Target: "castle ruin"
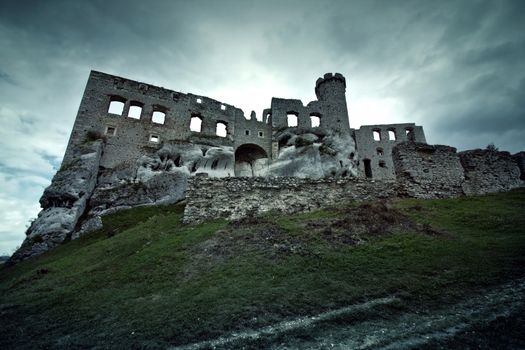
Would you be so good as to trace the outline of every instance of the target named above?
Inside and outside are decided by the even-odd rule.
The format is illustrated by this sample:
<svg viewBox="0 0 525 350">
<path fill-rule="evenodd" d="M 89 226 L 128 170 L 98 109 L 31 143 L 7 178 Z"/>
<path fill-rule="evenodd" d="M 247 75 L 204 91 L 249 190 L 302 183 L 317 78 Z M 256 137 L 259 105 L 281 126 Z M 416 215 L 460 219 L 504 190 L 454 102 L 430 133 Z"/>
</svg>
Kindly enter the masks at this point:
<svg viewBox="0 0 525 350">
<path fill-rule="evenodd" d="M 422 127 L 412 123 L 362 126 L 358 129 L 350 129 L 346 99 L 346 81 L 342 75 L 328 73 L 316 81 L 315 88 L 316 100 L 305 104 L 295 99 L 272 98 L 270 108 L 264 109 L 261 120 L 257 120 L 253 111 L 248 119 L 239 108 L 207 97 L 173 91 L 99 72 L 91 71 L 61 167 L 40 200 L 42 211 L 26 232 L 27 238 L 10 260 L 15 262 L 40 254 L 69 239 L 73 239 L 102 226 L 101 216 L 132 206 L 172 203 L 187 199 L 184 222 L 195 223 L 214 217 L 236 218 L 251 212 L 281 209 L 285 212 L 312 210 L 349 198 L 356 200 L 405 196 L 434 198 L 506 190 L 522 185 L 524 152 L 512 156 L 506 152 L 470 151 L 457 154 L 453 147 L 427 145 Z"/>
</svg>

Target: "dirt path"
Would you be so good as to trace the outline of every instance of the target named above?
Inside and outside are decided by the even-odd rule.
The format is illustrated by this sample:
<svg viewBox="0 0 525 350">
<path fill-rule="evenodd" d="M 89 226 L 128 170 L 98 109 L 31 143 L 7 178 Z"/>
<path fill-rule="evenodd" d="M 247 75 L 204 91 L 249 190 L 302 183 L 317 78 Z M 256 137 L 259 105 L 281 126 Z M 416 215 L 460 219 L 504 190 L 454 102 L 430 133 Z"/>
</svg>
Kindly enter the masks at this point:
<svg viewBox="0 0 525 350">
<path fill-rule="evenodd" d="M 433 342 L 445 341 L 474 327 L 482 326 L 501 317 L 509 317 L 525 307 L 525 278 L 493 288 L 488 289 L 466 301 L 445 307 L 437 311 L 429 312 L 422 310 L 412 313 L 405 313 L 393 318 L 367 320 L 346 325 L 339 323 L 330 324 L 329 321 L 342 316 L 347 316 L 400 301 L 395 297 L 381 298 L 324 313 L 311 317 L 302 317 L 259 329 L 230 335 L 209 341 L 192 344 L 171 349 L 223 349 L 251 347 L 255 344 L 270 349 L 402 349 L 419 348 Z M 299 337 L 292 335 L 303 330 L 307 337 Z M 322 329 L 315 329 L 320 323 L 324 323 Z"/>
</svg>

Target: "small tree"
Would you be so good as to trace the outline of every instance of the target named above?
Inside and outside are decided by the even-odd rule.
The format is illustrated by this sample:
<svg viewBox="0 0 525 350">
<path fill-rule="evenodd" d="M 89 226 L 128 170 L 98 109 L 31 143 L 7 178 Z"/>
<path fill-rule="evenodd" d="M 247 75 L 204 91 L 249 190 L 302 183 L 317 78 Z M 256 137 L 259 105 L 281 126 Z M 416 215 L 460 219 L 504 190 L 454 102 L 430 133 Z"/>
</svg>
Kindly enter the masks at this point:
<svg viewBox="0 0 525 350">
<path fill-rule="evenodd" d="M 497 152 L 499 150 L 498 147 L 495 146 L 492 142 L 487 145 L 486 149 L 493 152 Z"/>
</svg>

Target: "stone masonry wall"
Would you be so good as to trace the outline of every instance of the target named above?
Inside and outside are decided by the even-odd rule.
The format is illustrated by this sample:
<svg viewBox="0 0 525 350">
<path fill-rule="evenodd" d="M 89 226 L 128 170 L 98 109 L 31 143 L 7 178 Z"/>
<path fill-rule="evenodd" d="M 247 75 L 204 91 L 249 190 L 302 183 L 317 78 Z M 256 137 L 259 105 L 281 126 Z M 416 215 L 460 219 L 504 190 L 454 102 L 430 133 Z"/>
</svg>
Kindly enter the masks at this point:
<svg viewBox="0 0 525 350">
<path fill-rule="evenodd" d="M 520 179 L 523 180 L 525 180 L 525 151 L 521 151 L 513 155 L 513 157 L 517 164 L 520 170 L 521 176 L 520 174 Z"/>
<path fill-rule="evenodd" d="M 407 195 L 412 197 L 425 198 L 438 198 L 453 197 L 463 195 L 462 184 L 464 180 L 463 170 L 456 149 L 452 147 L 440 145 L 431 145 L 420 143 L 408 142 L 404 142 L 396 145 L 392 150 L 392 154 L 397 180 L 401 183 Z"/>
<path fill-rule="evenodd" d="M 290 177 L 274 177 L 270 178 L 254 177 L 247 177 L 225 178 L 220 179 L 197 176 L 189 179 L 186 193 L 187 201 L 183 222 L 188 223 L 199 223 L 209 219 L 222 217 L 233 220 L 249 215 L 254 215 L 274 210 L 283 213 L 289 213 L 309 211 L 334 205 L 351 200 L 368 200 L 394 197 L 398 196 L 399 188 L 396 182 L 388 181 L 373 181 L 355 178 L 343 179 L 328 178 L 318 179 L 305 179 Z"/>
<path fill-rule="evenodd" d="M 476 149 L 462 152 L 459 153 L 459 158 L 464 169 L 465 176 L 465 180 L 462 186 L 463 190 L 466 195 L 476 195 L 494 192 L 498 192 L 507 191 L 513 188 L 520 186 L 522 182 L 520 179 L 520 169 L 514 158 L 507 152 L 502 152 L 487 150 Z"/>
<path fill-rule="evenodd" d="M 375 179 L 395 179 L 395 171 L 392 158 L 392 149 L 397 143 L 409 141 L 422 143 L 426 143 L 424 132 L 422 126 L 417 126 L 413 123 L 405 123 L 401 124 L 375 125 L 365 125 L 353 131 L 358 155 L 359 165 L 359 174 L 363 177 L 367 176 L 365 167 L 368 160 L 370 167 L 368 177 Z M 380 136 L 378 140 L 374 140 L 374 131 Z M 392 133 L 394 137 L 391 137 Z"/>
</svg>

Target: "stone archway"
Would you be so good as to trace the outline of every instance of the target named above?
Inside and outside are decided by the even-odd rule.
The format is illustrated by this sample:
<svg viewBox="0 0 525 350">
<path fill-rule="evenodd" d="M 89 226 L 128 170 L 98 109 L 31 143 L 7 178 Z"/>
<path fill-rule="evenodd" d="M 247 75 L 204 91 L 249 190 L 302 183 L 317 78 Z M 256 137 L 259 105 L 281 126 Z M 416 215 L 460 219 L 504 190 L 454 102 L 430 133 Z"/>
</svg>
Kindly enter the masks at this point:
<svg viewBox="0 0 525 350">
<path fill-rule="evenodd" d="M 257 145 L 253 144 L 243 144 L 236 149 L 235 154 L 235 176 L 246 176 L 250 177 L 255 176 L 260 176 L 264 175 L 268 166 L 268 157 L 267 153 L 264 149 Z"/>
</svg>

